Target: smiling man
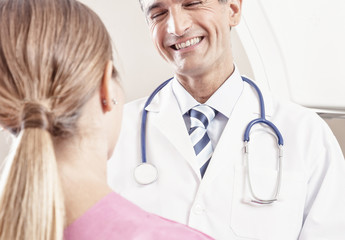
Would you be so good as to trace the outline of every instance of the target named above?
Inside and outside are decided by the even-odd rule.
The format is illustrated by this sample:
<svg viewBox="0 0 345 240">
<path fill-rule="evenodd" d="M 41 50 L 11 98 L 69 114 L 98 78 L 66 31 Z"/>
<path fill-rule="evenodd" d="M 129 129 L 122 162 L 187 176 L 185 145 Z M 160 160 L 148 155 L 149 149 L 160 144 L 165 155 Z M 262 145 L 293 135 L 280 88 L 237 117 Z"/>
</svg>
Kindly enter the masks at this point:
<svg viewBox="0 0 345 240">
<path fill-rule="evenodd" d="M 142 1 L 144 11 L 151 33 L 153 41 L 157 49 L 163 58 L 174 66 L 177 78 L 182 85 L 195 99 L 201 103 L 206 102 L 210 97 L 224 82 L 232 73 L 234 70 L 230 40 L 230 27 L 237 25 L 240 19 L 241 1 L 232 1 L 228 5 L 225 0 L 220 2 L 216 1 Z"/>
<path fill-rule="evenodd" d="M 175 76 L 159 88 L 151 97 L 135 101 L 126 105 L 122 132 L 113 157 L 109 163 L 109 183 L 116 191 L 147 210 L 198 229 L 218 239 L 311 239 L 342 239 L 345 235 L 345 162 L 338 144 L 329 128 L 317 115 L 295 104 L 277 101 L 264 87 L 256 88 L 250 80 L 242 78 L 234 62 L 231 43 L 231 29 L 240 22 L 242 0 L 140 0 L 141 5 L 155 46 L 160 55 L 175 69 Z M 247 124 L 261 116 L 260 122 L 250 130 Z M 244 140 L 249 141 L 250 132 L 250 156 Z M 260 106 L 260 88 L 265 104 Z"/>
</svg>

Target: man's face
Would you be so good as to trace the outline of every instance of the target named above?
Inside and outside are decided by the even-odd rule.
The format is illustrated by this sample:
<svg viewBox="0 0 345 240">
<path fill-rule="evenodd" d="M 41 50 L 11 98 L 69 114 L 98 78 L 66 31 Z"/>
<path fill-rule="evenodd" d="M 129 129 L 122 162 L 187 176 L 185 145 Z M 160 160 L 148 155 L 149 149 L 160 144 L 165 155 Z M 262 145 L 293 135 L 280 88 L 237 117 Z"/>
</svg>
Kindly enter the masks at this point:
<svg viewBox="0 0 345 240">
<path fill-rule="evenodd" d="M 189 76 L 194 76 L 201 75 L 213 70 L 218 69 L 220 65 L 226 65 L 230 66 L 232 62 L 230 38 L 230 27 L 236 25 L 239 21 L 241 0 L 230 0 L 222 4 L 217 0 L 142 0 L 143 11 L 146 17 L 154 44 L 158 51 L 164 59 L 175 66 L 175 70 L 177 74 Z M 239 5 L 238 12 L 234 14 L 233 2 Z"/>
</svg>

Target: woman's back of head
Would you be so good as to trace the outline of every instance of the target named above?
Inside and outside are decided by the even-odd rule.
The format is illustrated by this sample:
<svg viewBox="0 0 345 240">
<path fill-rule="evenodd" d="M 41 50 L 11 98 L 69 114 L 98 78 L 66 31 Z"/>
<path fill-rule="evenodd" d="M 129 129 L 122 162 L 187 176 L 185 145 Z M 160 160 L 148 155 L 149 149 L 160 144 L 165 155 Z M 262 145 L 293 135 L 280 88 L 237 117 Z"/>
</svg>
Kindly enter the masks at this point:
<svg viewBox="0 0 345 240">
<path fill-rule="evenodd" d="M 78 131 L 77 122 L 84 105 L 92 96 L 100 84 L 106 63 L 112 59 L 112 50 L 110 38 L 104 26 L 95 13 L 82 4 L 74 0 L 0 0 L 0 125 L 18 136 L 17 146 L 5 187 L 1 193 L 0 208 L 0 239 L 61 239 L 63 228 L 63 198 L 60 190 L 52 139 L 65 139 Z"/>
<path fill-rule="evenodd" d="M 0 89 L 0 95 L 5 99 L 1 101 L 2 113 L 0 120 L 1 124 L 14 132 L 19 132 L 21 128 L 21 118 L 25 113 L 25 105 L 38 103 L 43 106 L 50 115 L 48 119 L 51 120 L 49 128 L 54 136 L 65 135 L 71 132 L 72 123 L 76 113 L 95 90 L 100 82 L 94 82 L 101 78 L 107 61 L 111 59 L 111 46 L 109 37 L 99 18 L 90 10 L 77 1 L 67 0 L 1 0 L 0 5 L 0 19 L 1 23 L 0 34 L 0 74 L 3 85 Z"/>
</svg>

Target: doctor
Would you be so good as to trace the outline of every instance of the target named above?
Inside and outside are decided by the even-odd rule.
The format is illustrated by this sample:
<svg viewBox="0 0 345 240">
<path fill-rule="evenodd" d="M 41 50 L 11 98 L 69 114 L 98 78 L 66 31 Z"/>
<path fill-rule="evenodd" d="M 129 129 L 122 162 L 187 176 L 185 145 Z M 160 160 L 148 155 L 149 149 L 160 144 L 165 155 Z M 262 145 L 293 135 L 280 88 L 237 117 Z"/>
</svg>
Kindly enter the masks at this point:
<svg viewBox="0 0 345 240">
<path fill-rule="evenodd" d="M 140 0 L 155 45 L 160 55 L 174 67 L 175 77 L 157 93 L 145 108 L 147 112 L 146 133 L 146 152 L 147 162 L 155 166 L 158 176 L 146 185 L 136 175 L 136 167 L 141 164 L 141 119 L 146 98 L 127 104 L 120 139 L 109 165 L 109 182 L 112 188 L 124 196 L 147 210 L 198 229 L 218 239 L 234 239 L 288 240 L 345 239 L 345 162 L 335 137 L 325 123 L 315 114 L 293 103 L 281 102 L 260 86 L 265 103 L 265 118 L 274 123 L 284 138 L 284 151 L 279 151 L 276 134 L 265 124 L 254 125 L 250 132 L 250 154 L 244 154 L 249 149 L 244 149 L 243 136 L 248 123 L 261 114 L 257 90 L 242 79 L 233 61 L 230 32 L 240 21 L 242 0 Z M 273 201 L 257 203 L 256 198 Z"/>
</svg>

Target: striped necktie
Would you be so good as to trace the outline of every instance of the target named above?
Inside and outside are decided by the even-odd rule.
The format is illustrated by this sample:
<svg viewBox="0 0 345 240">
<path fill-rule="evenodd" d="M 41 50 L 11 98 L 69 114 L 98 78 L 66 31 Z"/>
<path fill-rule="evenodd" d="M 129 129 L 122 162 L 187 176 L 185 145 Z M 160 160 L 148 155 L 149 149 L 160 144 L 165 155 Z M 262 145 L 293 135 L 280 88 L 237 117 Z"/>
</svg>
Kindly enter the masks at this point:
<svg viewBox="0 0 345 240">
<path fill-rule="evenodd" d="M 216 111 L 210 107 L 206 105 L 198 105 L 190 109 L 189 113 L 191 125 L 189 132 L 194 149 L 197 159 L 198 164 L 200 169 L 201 177 L 203 177 L 205 173 L 213 153 L 213 148 L 209 137 L 207 133 L 207 128 L 210 122 L 212 121 L 216 114 Z"/>
</svg>

